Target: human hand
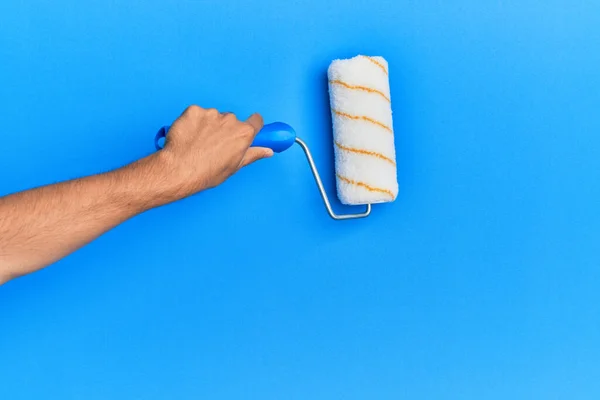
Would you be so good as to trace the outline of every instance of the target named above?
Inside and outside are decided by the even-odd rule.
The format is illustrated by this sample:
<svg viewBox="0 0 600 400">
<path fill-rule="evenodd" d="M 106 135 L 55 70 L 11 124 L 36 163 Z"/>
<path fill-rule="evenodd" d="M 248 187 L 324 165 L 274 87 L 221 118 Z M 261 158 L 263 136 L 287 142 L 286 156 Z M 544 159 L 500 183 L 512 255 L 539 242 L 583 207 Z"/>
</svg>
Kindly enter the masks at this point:
<svg viewBox="0 0 600 400">
<path fill-rule="evenodd" d="M 254 114 L 244 122 L 239 121 L 233 113 L 220 113 L 214 109 L 204 109 L 194 105 L 187 108 L 183 113 L 170 127 L 163 150 L 154 155 L 160 160 L 162 174 L 168 183 L 172 197 L 168 201 L 176 200 L 219 185 L 241 168 L 263 158 L 271 157 L 274 153 L 270 148 L 250 147 L 252 141 L 263 125 L 262 117 L 258 114 Z"/>
<path fill-rule="evenodd" d="M 243 123 L 232 114 L 221 114 L 216 110 L 190 106 L 171 126 L 163 150 L 121 168 L 108 172 L 28 190 L 0 198 L 0 285 L 8 280 L 40 269 L 60 259 L 128 219 L 151 208 L 165 204 L 218 185 L 244 166 L 273 154 L 271 149 L 250 146 L 255 136 L 263 125 L 262 117 L 256 113 Z"/>
</svg>

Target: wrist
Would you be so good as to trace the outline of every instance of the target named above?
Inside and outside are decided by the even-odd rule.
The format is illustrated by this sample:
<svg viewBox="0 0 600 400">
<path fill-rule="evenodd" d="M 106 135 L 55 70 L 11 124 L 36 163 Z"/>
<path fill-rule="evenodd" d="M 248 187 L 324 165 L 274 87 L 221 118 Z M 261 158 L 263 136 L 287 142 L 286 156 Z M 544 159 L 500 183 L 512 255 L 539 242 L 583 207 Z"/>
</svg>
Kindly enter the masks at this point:
<svg viewBox="0 0 600 400">
<path fill-rule="evenodd" d="M 152 208 L 161 206 L 181 199 L 199 191 L 204 190 L 204 185 L 200 185 L 194 186 L 194 181 L 188 175 L 192 171 L 182 170 L 171 152 L 162 150 L 142 159 L 131 166 L 135 169 L 139 168 L 142 172 L 136 179 L 142 180 L 144 187 L 141 191 L 148 202 L 148 207 Z"/>
</svg>

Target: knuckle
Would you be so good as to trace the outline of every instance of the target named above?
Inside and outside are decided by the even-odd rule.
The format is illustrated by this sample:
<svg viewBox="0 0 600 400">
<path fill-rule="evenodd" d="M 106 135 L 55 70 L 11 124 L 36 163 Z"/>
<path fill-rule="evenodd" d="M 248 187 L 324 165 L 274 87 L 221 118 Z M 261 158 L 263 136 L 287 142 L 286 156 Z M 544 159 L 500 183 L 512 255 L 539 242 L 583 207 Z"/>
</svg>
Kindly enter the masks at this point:
<svg viewBox="0 0 600 400">
<path fill-rule="evenodd" d="M 233 123 L 237 121 L 237 120 L 236 116 L 232 113 L 226 113 L 223 118 L 226 123 Z"/>
<path fill-rule="evenodd" d="M 209 117 L 213 118 L 218 116 L 219 115 L 220 115 L 218 111 L 214 108 L 211 108 L 206 110 L 206 115 Z"/>
<path fill-rule="evenodd" d="M 191 115 L 198 115 L 201 113 L 202 109 L 202 108 L 197 105 L 191 105 L 186 108 L 185 113 Z"/>
</svg>

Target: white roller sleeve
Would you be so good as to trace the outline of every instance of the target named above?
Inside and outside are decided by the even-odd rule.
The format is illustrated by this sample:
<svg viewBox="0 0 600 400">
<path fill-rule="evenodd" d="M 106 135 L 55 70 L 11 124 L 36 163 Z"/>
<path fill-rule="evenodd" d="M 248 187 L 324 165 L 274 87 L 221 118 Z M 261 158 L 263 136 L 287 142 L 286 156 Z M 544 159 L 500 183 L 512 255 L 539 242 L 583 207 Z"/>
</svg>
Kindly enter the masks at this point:
<svg viewBox="0 0 600 400">
<path fill-rule="evenodd" d="M 350 59 L 332 61 L 328 71 L 330 102 L 332 115 L 336 173 L 338 196 L 342 203 L 351 205 L 388 202 L 395 200 L 398 192 L 398 187 L 391 104 L 387 61 L 381 57 L 358 56 Z"/>
</svg>

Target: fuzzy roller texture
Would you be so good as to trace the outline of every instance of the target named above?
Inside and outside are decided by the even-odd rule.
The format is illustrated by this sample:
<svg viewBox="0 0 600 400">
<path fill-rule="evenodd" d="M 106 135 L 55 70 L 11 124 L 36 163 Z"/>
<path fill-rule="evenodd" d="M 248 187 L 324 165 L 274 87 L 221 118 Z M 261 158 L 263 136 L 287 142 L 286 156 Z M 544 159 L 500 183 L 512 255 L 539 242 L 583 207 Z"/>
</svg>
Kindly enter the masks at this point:
<svg viewBox="0 0 600 400">
<path fill-rule="evenodd" d="M 388 202 L 395 200 L 398 192 L 397 174 L 388 69 L 388 62 L 383 57 L 370 57 L 361 55 L 350 59 L 332 61 L 328 71 L 330 102 L 332 115 L 337 186 L 338 197 L 343 204 L 355 205 Z"/>
</svg>

